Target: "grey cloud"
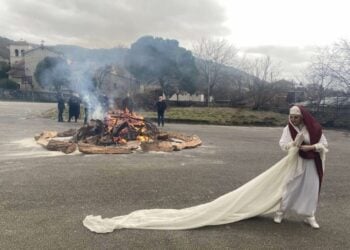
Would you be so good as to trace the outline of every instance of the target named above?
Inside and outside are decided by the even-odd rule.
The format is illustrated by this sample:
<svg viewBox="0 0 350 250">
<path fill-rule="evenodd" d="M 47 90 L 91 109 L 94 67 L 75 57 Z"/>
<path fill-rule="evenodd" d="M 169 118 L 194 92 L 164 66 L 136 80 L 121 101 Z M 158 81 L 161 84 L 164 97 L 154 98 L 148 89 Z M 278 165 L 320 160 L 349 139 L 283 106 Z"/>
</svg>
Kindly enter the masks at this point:
<svg viewBox="0 0 350 250">
<path fill-rule="evenodd" d="M 313 47 L 299 47 L 293 46 L 289 47 L 285 46 L 260 46 L 256 47 L 242 48 L 242 52 L 243 51 L 248 54 L 252 53 L 256 54 L 269 55 L 269 56 L 277 59 L 277 58 L 288 62 L 293 64 L 294 63 L 298 63 L 302 62 L 309 61 L 314 49 Z"/>
<path fill-rule="evenodd" d="M 224 8 L 213 0 L 149 0 L 145 1 L 141 0 L 104 0 L 94 1 L 73 0 L 21 1 L 3 0 L 8 9 L 7 14 L 14 24 L 37 36 L 51 40 L 59 38 L 64 39 L 61 43 L 74 40 L 81 45 L 92 47 L 107 47 L 120 44 L 129 44 L 142 35 L 152 35 L 181 40 L 195 40 L 209 34 L 213 36 L 222 36 L 229 35 L 229 31 L 224 25 L 226 18 Z"/>
<path fill-rule="evenodd" d="M 302 78 L 305 70 L 309 64 L 312 56 L 315 50 L 315 47 L 311 47 L 283 46 L 260 46 L 256 47 L 249 47 L 241 48 L 241 52 L 243 52 L 248 58 L 256 56 L 263 56 L 267 55 L 276 63 L 280 65 L 281 69 L 281 76 L 285 78 L 290 79 L 298 80 Z"/>
</svg>

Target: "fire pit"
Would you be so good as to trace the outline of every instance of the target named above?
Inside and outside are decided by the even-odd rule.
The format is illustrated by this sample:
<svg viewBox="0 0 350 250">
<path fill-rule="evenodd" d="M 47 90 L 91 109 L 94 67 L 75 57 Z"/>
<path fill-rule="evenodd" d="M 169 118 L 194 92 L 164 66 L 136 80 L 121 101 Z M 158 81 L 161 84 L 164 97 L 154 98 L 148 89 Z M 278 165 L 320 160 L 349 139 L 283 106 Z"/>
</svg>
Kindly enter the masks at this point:
<svg viewBox="0 0 350 250">
<path fill-rule="evenodd" d="M 86 125 L 78 129 L 72 129 L 64 132 L 50 131 L 45 131 L 40 134 L 35 136 L 37 143 L 52 151 L 61 151 L 67 154 L 74 152 L 77 148 L 81 152 L 87 154 L 127 154 L 139 149 L 143 151 L 161 151 L 166 152 L 177 151 L 188 148 L 198 147 L 202 143 L 199 137 L 195 135 L 188 136 L 177 132 L 163 131 L 159 131 L 157 127 L 153 123 L 134 113 L 124 109 L 124 111 L 109 111 L 103 120 L 92 120 Z"/>
</svg>

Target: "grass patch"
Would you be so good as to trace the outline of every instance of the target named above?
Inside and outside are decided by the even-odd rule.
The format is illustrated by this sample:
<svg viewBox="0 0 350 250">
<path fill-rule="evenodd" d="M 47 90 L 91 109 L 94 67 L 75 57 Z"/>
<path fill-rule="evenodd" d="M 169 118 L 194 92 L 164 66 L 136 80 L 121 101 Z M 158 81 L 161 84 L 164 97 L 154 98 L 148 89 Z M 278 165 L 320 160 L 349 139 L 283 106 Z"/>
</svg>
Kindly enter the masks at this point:
<svg viewBox="0 0 350 250">
<path fill-rule="evenodd" d="M 190 107 L 186 108 L 174 107 L 170 107 L 165 114 L 166 122 L 177 123 L 203 124 L 222 125 L 226 125 L 263 126 L 282 126 L 286 124 L 287 119 L 287 115 L 266 111 L 253 111 L 248 109 L 234 108 L 206 107 Z M 53 108 L 42 113 L 42 117 L 50 119 L 57 120 L 57 109 Z M 138 112 L 136 113 L 143 116 L 147 119 L 155 121 L 157 117 L 157 113 L 153 111 L 154 112 Z M 68 115 L 67 109 L 66 108 L 63 116 L 66 122 Z M 81 110 L 81 120 L 84 114 L 83 110 Z"/>
<path fill-rule="evenodd" d="M 251 126 L 285 126 L 287 123 L 288 115 L 269 111 L 253 111 L 249 109 L 239 108 L 215 107 L 170 107 L 165 113 L 166 122 L 175 123 L 201 124 L 224 125 L 230 126 L 234 125 Z M 322 117 L 318 117 L 319 122 L 325 127 L 334 128 L 350 129 L 350 121 L 348 116 L 340 116 L 334 119 L 334 114 L 327 115 L 323 113 Z M 57 108 L 52 108 L 42 113 L 40 116 L 47 119 L 57 120 Z M 143 116 L 147 119 L 154 121 L 157 119 L 157 114 L 155 111 L 145 112 L 136 112 L 137 114 Z M 65 122 L 68 118 L 68 108 L 66 108 L 63 115 Z M 83 119 L 84 115 L 83 107 L 81 109 L 81 115 L 80 119 Z"/>
<path fill-rule="evenodd" d="M 282 126 L 286 124 L 287 119 L 287 115 L 273 112 L 261 111 L 253 111 L 248 109 L 234 108 L 203 107 L 191 107 L 187 108 L 171 107 L 165 113 L 166 122 L 177 123 L 203 124 L 224 125 L 234 125 L 257 126 Z M 57 120 L 57 109 L 53 108 L 42 113 L 41 117 Z M 156 112 L 138 112 L 136 113 L 143 116 L 147 119 L 155 121 L 157 117 Z M 63 117 L 67 121 L 68 113 L 66 108 Z M 83 110 L 81 110 L 81 120 L 84 114 Z"/>
<path fill-rule="evenodd" d="M 287 119 L 287 115 L 273 112 L 265 111 L 253 111 L 248 109 L 234 108 L 205 107 L 196 107 L 182 108 L 172 107 L 165 112 L 165 117 L 168 122 L 183 122 L 204 124 L 227 125 L 248 125 L 271 126 L 282 126 L 286 124 Z M 142 112 L 142 114 L 145 118 L 152 119 L 152 120 L 156 119 L 156 112 Z"/>
</svg>

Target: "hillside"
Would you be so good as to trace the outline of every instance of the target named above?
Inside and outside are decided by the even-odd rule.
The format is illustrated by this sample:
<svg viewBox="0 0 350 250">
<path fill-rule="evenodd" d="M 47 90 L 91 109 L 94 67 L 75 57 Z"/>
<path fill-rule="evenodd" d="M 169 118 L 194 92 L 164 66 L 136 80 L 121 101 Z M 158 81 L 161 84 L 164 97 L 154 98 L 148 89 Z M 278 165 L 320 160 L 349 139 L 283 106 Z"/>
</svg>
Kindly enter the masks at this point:
<svg viewBox="0 0 350 250">
<path fill-rule="evenodd" d="M 83 61 L 98 62 L 102 64 L 119 63 L 123 62 L 127 49 L 123 48 L 101 49 L 89 49 L 71 45 L 57 45 L 55 46 L 48 46 L 51 48 L 59 52 L 62 52 L 65 56 L 65 57 L 74 61 L 82 62 Z M 10 52 L 8 48 L 9 45 L 15 43 L 15 41 L 0 36 L 0 57 L 7 59 L 11 58 L 10 57 Z M 40 46 L 33 43 L 33 47 Z"/>
<path fill-rule="evenodd" d="M 11 58 L 10 57 L 10 52 L 8 48 L 9 45 L 15 41 L 0 36 L 0 57 L 7 59 Z"/>
<path fill-rule="evenodd" d="M 124 60 L 128 50 L 127 48 L 95 49 L 90 49 L 72 45 L 57 45 L 53 46 L 47 46 L 56 51 L 63 53 L 66 58 L 71 60 L 71 61 L 83 63 L 91 63 L 100 65 L 117 64 L 121 65 L 123 67 Z M 0 56 L 6 59 L 10 59 L 10 54 L 8 46 L 16 42 L 7 38 L 0 36 Z M 240 70 L 233 67 L 228 67 L 224 66 L 224 72 L 232 77 L 245 78 L 249 76 L 246 72 Z M 36 47 L 40 45 L 34 44 L 30 44 L 34 47 Z"/>
</svg>

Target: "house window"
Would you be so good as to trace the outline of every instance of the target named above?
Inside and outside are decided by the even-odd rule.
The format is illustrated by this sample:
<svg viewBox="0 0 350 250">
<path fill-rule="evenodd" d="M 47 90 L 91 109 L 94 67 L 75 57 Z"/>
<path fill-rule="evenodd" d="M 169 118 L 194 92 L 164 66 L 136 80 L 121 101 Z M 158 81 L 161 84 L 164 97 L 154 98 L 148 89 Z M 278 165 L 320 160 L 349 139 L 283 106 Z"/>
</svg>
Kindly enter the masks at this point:
<svg viewBox="0 0 350 250">
<path fill-rule="evenodd" d="M 25 52 L 26 51 L 22 49 L 21 52 L 21 56 L 23 57 Z"/>
<path fill-rule="evenodd" d="M 18 57 L 19 56 L 19 52 L 18 49 L 15 49 L 15 56 Z"/>
</svg>

